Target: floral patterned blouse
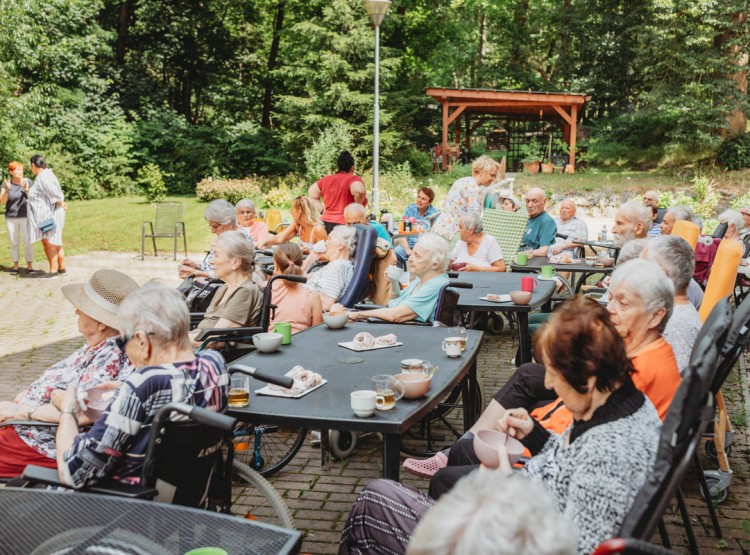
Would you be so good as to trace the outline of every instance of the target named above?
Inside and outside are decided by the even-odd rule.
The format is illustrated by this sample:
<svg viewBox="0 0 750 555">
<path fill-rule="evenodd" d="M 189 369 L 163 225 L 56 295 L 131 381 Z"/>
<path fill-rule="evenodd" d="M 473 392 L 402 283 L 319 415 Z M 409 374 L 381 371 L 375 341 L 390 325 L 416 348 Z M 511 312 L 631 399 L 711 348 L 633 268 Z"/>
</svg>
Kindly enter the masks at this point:
<svg viewBox="0 0 750 555">
<path fill-rule="evenodd" d="M 460 219 L 463 215 L 470 212 L 481 212 L 482 210 L 485 188 L 479 185 L 473 177 L 469 176 L 457 180 L 451 187 L 445 200 L 443 210 L 431 230 L 450 241 L 459 230 Z"/>
<path fill-rule="evenodd" d="M 66 358 L 50 367 L 16 400 L 20 403 L 32 407 L 50 403 L 51 392 L 56 389 L 64 389 L 73 384 L 78 384 L 79 394 L 103 382 L 117 380 L 123 381 L 130 375 L 134 368 L 118 344 L 119 337 L 110 337 L 91 348 L 85 345 Z M 25 443 L 37 451 L 51 458 L 55 458 L 55 445 L 56 427 L 15 426 L 16 432 Z"/>
</svg>

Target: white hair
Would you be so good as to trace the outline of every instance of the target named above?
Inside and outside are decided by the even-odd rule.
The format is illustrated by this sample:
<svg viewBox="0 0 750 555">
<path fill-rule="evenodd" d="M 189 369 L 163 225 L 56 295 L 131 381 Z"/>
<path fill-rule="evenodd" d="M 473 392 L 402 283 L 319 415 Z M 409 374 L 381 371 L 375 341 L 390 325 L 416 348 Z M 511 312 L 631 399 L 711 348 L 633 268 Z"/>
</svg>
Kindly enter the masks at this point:
<svg viewBox="0 0 750 555">
<path fill-rule="evenodd" d="M 683 206 L 673 206 L 668 209 L 665 215 L 668 214 L 672 214 L 676 222 L 677 221 L 693 221 L 694 215 L 692 211 L 689 207 Z"/>
<path fill-rule="evenodd" d="M 473 232 L 478 234 L 483 232 L 483 226 L 481 217 L 479 213 L 475 212 L 467 212 L 462 216 L 460 220 L 464 227 L 468 231 Z"/>
<path fill-rule="evenodd" d="M 620 250 L 617 261 L 618 265 L 621 265 L 629 260 L 638 258 L 643 250 L 648 244 L 648 239 L 641 238 L 632 240 L 626 242 Z"/>
<path fill-rule="evenodd" d="M 744 220 L 741 213 L 738 211 L 733 209 L 729 209 L 719 214 L 718 219 L 720 223 L 727 223 L 727 225 L 734 224 L 737 231 L 741 230 L 744 226 Z"/>
<path fill-rule="evenodd" d="M 627 262 L 617 268 L 612 275 L 610 286 L 610 299 L 614 289 L 621 286 L 629 289 L 633 292 L 643 301 L 648 314 L 654 313 L 662 308 L 666 309 L 666 313 L 658 329 L 662 333 L 672 313 L 674 303 L 675 289 L 673 283 L 656 263 L 642 259 L 635 259 Z"/>
<path fill-rule="evenodd" d="M 427 232 L 420 236 L 417 243 L 423 246 L 434 263 L 444 272 L 446 271 L 450 262 L 450 248 L 449 244 L 443 237 L 431 232 Z"/>
<path fill-rule="evenodd" d="M 188 333 L 190 318 L 188 308 L 184 298 L 177 290 L 160 283 L 152 281 L 130 293 L 121 304 L 118 311 L 119 329 L 121 337 L 131 337 L 136 331 L 141 330 L 150 335 L 154 336 L 155 342 L 162 345 L 176 345 L 180 348 L 190 348 Z"/>
<path fill-rule="evenodd" d="M 367 215 L 366 208 L 362 204 L 358 203 L 351 203 L 345 207 L 344 212 L 350 214 L 354 211 L 358 213 L 363 220 L 366 219 Z"/>
<path fill-rule="evenodd" d="M 659 265 L 673 283 L 677 294 L 685 294 L 693 275 L 695 267 L 695 254 L 693 249 L 687 241 L 680 237 L 672 235 L 661 235 L 648 240 L 645 258 Z"/>
<path fill-rule="evenodd" d="M 331 232 L 328 237 L 337 241 L 346 246 L 348 250 L 348 258 L 351 258 L 354 253 L 357 239 L 356 234 L 356 228 L 343 225 L 337 225 Z"/>
<path fill-rule="evenodd" d="M 251 210 L 255 211 L 256 207 L 254 203 L 251 199 L 242 199 L 236 203 L 235 208 L 240 209 L 238 208 L 245 207 L 250 210 Z"/>
<path fill-rule="evenodd" d="M 233 227 L 237 227 L 236 212 L 236 208 L 229 202 L 223 199 L 217 199 L 210 202 L 204 210 L 204 217 L 207 221 L 216 223 L 222 225 L 231 225 Z"/>
<path fill-rule="evenodd" d="M 227 256 L 240 259 L 240 269 L 246 273 L 252 273 L 255 268 L 255 249 L 251 239 L 248 238 L 244 231 L 228 231 L 221 234 L 217 237 L 216 242 L 226 249 Z"/>
<path fill-rule="evenodd" d="M 504 475 L 498 472 L 481 468 L 464 477 L 428 511 L 413 533 L 406 554 L 412 555 L 571 555 L 577 552 L 577 526 L 556 510 L 556 504 L 547 490 L 538 482 L 519 475 Z"/>
<path fill-rule="evenodd" d="M 653 224 L 653 213 L 651 208 L 635 201 L 628 201 L 620 207 L 620 212 L 633 224 L 640 222 L 643 226 L 644 234 L 650 230 Z"/>
</svg>

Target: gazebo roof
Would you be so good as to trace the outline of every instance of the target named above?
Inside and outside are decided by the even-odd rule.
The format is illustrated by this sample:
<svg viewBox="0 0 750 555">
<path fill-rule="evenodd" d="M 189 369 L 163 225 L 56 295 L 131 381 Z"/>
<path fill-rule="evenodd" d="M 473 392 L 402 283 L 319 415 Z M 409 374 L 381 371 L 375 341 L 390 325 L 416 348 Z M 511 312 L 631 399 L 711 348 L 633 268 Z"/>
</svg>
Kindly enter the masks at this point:
<svg viewBox="0 0 750 555">
<path fill-rule="evenodd" d="M 426 94 L 442 104 L 447 104 L 449 108 L 458 107 L 463 107 L 462 112 L 470 114 L 491 114 L 513 116 L 534 116 L 538 117 L 541 112 L 544 119 L 565 121 L 569 119 L 569 113 L 564 116 L 561 112 L 561 108 L 576 106 L 579 113 L 581 108 L 591 97 L 581 93 L 542 92 L 482 89 L 460 89 L 431 87 L 426 89 Z"/>
</svg>

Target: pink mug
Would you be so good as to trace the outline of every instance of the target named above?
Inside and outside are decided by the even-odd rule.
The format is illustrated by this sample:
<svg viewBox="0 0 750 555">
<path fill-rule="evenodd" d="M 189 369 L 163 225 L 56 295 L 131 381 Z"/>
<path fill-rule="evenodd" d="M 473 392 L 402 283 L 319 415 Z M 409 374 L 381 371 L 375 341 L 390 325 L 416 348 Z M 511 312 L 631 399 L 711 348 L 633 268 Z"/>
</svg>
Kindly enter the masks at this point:
<svg viewBox="0 0 750 555">
<path fill-rule="evenodd" d="M 521 278 L 521 290 L 523 291 L 532 292 L 536 289 L 537 285 L 536 278 L 528 276 Z"/>
</svg>

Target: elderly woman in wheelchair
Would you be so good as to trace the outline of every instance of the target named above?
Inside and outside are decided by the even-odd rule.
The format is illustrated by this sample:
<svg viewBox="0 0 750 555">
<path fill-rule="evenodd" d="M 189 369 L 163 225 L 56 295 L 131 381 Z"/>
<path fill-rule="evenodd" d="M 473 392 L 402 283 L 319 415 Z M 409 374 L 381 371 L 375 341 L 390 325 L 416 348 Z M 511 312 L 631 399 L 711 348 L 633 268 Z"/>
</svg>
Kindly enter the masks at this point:
<svg viewBox="0 0 750 555">
<path fill-rule="evenodd" d="M 59 393 L 71 386 L 76 398 L 83 398 L 89 390 L 107 382 L 124 379 L 134 370 L 121 347 L 118 330 L 117 309 L 124 298 L 138 287 L 137 283 L 125 274 L 115 270 L 99 270 L 84 284 L 71 284 L 63 287 L 62 292 L 76 309 L 79 330 L 85 339 L 85 344 L 71 355 L 50 367 L 35 381 L 11 401 L 0 402 L 0 422 L 27 421 L 30 425 L 9 425 L 0 428 L 0 477 L 12 477 L 21 473 L 26 465 L 31 463 L 52 468 L 56 467 L 54 427 L 33 425 L 34 422 L 56 423 L 61 419 Z"/>
<path fill-rule="evenodd" d="M 255 275 L 255 250 L 251 242 L 247 241 L 243 233 L 236 231 L 228 231 L 216 238 L 211 265 L 216 277 L 225 283 L 218 288 L 202 320 L 191 334 L 193 346 L 198 347 L 203 343 L 195 339 L 204 329 L 247 327 L 256 325 L 260 316 L 262 301 L 262 293 Z"/>
<path fill-rule="evenodd" d="M 554 507 L 577 525 L 578 533 L 578 552 L 589 553 L 602 541 L 616 535 L 640 488 L 651 473 L 657 449 L 661 424 L 655 406 L 632 382 L 634 368 L 618 329 L 605 308 L 590 299 L 579 297 L 565 303 L 535 337 L 535 350 L 545 363 L 545 385 L 555 391 L 572 415 L 572 422 L 561 435 L 545 430 L 524 408 L 508 409 L 493 426 L 521 440 L 533 455 L 520 473 L 542 483 L 552 496 Z M 478 466 L 445 468 L 432 479 L 429 497 L 395 482 L 378 480 L 369 484 L 355 503 L 345 526 L 339 553 L 403 553 L 416 526 L 443 493 L 447 492 L 459 477 L 475 470 Z M 499 444 L 500 468 L 495 472 L 510 473 L 511 469 L 504 446 Z"/>
<path fill-rule="evenodd" d="M 449 263 L 450 253 L 448 241 L 433 233 L 424 233 L 415 244 L 409 259 L 410 270 L 415 277 L 406 289 L 401 291 L 398 278 L 402 272 L 394 265 L 392 272 L 385 272 L 394 280 L 393 291 L 397 292 L 395 298 L 388 302 L 388 307 L 349 313 L 350 321 L 371 318 L 378 318 L 386 321 L 399 323 L 415 320 L 419 322 L 428 322 L 432 320 L 441 290 L 450 281 L 446 272 Z"/>
<path fill-rule="evenodd" d="M 188 334 L 189 314 L 183 298 L 178 292 L 163 285 L 151 283 L 133 292 L 119 307 L 119 325 L 126 354 L 138 368 L 120 386 L 102 417 L 87 432 L 79 434 L 78 426 L 82 411 L 74 387 L 69 387 L 64 396 L 56 441 L 58 470 L 62 482 L 75 488 L 92 485 L 108 476 L 128 483 L 138 483 L 151 425 L 159 409 L 167 403 L 180 402 L 220 412 L 226 408 L 228 377 L 224 360 L 220 354 L 211 350 L 194 354 Z"/>
</svg>

